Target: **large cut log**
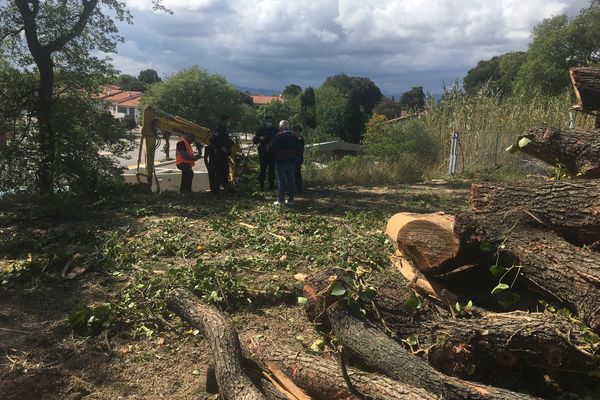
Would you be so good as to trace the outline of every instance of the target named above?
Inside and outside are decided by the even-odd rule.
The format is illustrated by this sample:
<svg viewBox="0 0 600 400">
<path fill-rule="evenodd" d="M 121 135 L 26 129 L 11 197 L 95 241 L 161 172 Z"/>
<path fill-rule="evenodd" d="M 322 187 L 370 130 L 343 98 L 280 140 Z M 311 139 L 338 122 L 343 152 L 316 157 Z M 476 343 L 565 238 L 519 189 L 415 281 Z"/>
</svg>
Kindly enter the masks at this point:
<svg viewBox="0 0 600 400">
<path fill-rule="evenodd" d="M 464 265 L 464 260 L 473 252 L 473 247 L 478 248 L 479 244 L 479 238 L 471 219 L 463 219 L 459 216 L 448 215 L 440 213 L 430 214 L 398 213 L 389 220 L 386 230 L 388 237 L 397 244 L 399 250 L 410 259 L 415 267 L 425 274 L 440 274 Z"/>
<path fill-rule="evenodd" d="M 263 362 L 271 362 L 276 364 L 290 376 L 296 384 L 305 390 L 316 399 L 323 399 L 347 400 L 359 398 L 349 389 L 342 375 L 340 364 L 329 357 L 314 356 L 305 353 L 274 349 L 261 349 L 257 347 L 247 348 L 252 359 L 259 359 Z M 368 373 L 352 367 L 347 367 L 348 377 L 353 387 L 366 398 L 376 400 L 429 400 L 438 399 L 438 396 L 428 393 L 425 389 L 416 388 L 375 373 Z"/>
<path fill-rule="evenodd" d="M 577 107 L 580 111 L 587 112 L 596 112 L 600 111 L 600 69 L 591 67 L 570 68 L 570 75 L 577 99 Z"/>
<path fill-rule="evenodd" d="M 327 315 L 336 336 L 342 344 L 368 366 L 385 374 L 394 379 L 412 386 L 420 387 L 443 398 L 454 399 L 533 399 L 530 395 L 513 392 L 505 389 L 488 386 L 447 376 L 438 371 L 406 350 L 396 342 L 364 319 L 353 316 L 341 303 L 336 303 L 327 308 Z"/>
<path fill-rule="evenodd" d="M 600 131 L 596 129 L 592 130 L 572 129 L 563 129 L 552 127 L 544 126 L 528 130 L 518 137 L 518 143 L 512 147 L 554 166 L 561 165 L 573 177 L 600 178 Z"/>
<path fill-rule="evenodd" d="M 427 352 L 423 354 L 432 366 L 446 374 L 486 382 L 491 375 L 509 375 L 522 368 L 532 368 L 542 374 L 549 369 L 575 370 L 585 373 L 593 369 L 592 355 L 580 350 L 588 345 L 586 333 L 576 324 L 557 314 L 516 312 L 508 313 L 492 313 L 469 309 L 470 318 L 454 318 L 448 313 L 437 313 L 426 310 L 432 307 L 426 299 L 421 298 L 419 308 L 407 307 L 407 300 L 414 295 L 409 287 L 394 281 L 389 271 L 381 271 L 370 277 L 370 282 L 377 287 L 377 293 L 373 301 L 377 311 L 366 306 L 367 317 L 382 330 L 392 331 L 398 339 L 407 341 L 411 338 L 416 339 L 422 348 L 428 348 Z M 310 303 L 332 304 L 332 296 L 323 289 L 324 283 L 330 280 L 320 272 L 308 276 L 305 281 L 308 293 L 321 293 L 317 296 L 330 296 L 329 300 L 319 300 L 309 296 Z M 489 296 L 489 285 L 485 290 Z M 329 270 L 330 277 L 334 271 Z M 472 366 L 477 366 L 475 371 Z"/>
<path fill-rule="evenodd" d="M 572 245 L 550 231 L 531 228 L 527 229 L 519 227 L 511 232 L 504 238 L 497 238 L 505 244 L 499 251 L 501 256 L 508 265 L 520 266 L 520 277 L 531 288 L 567 306 L 585 323 L 595 332 L 600 334 L 600 253 Z"/>
<path fill-rule="evenodd" d="M 592 244 L 600 239 L 600 181 L 528 181 L 517 183 L 506 184 L 494 183 L 473 183 L 471 193 L 471 202 L 472 210 L 480 225 L 487 230 L 505 227 L 509 228 L 519 221 L 524 221 L 529 224 L 540 225 L 546 229 L 553 230 L 570 241 L 579 244 Z"/>
<path fill-rule="evenodd" d="M 255 400 L 267 398 L 256 387 L 242 369 L 242 353 L 237 333 L 228 321 L 213 307 L 202 304 L 192 292 L 182 289 L 175 289 L 167 293 L 166 300 L 167 307 L 182 318 L 195 326 L 202 327 L 209 342 L 213 360 L 215 374 L 221 397 L 230 400 Z"/>
</svg>

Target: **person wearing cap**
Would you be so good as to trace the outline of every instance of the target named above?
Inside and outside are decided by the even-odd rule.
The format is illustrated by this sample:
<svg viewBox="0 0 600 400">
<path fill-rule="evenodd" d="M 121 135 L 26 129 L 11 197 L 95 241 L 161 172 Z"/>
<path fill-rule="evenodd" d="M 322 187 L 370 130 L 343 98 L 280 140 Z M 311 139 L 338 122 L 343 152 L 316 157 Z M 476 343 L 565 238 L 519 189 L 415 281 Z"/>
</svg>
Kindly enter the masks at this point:
<svg viewBox="0 0 600 400">
<path fill-rule="evenodd" d="M 301 167 L 303 163 L 304 159 L 304 150 L 305 142 L 304 138 L 302 134 L 303 128 L 301 124 L 298 124 L 293 127 L 292 132 L 296 136 L 298 140 L 297 155 L 295 166 L 295 175 L 296 193 L 302 193 L 302 180 Z"/>
<path fill-rule="evenodd" d="M 189 132 L 184 132 L 181 140 L 176 144 L 176 165 L 178 169 L 182 171 L 180 190 L 181 193 L 192 193 L 192 184 L 194 175 L 193 168 L 195 164 L 195 160 L 199 160 L 200 156 L 195 154 L 191 146 L 194 141 L 194 135 Z"/>
<path fill-rule="evenodd" d="M 290 206 L 294 204 L 295 184 L 295 166 L 298 153 L 298 139 L 294 134 L 289 131 L 289 123 L 286 119 L 279 122 L 279 132 L 272 139 L 267 147 L 267 151 L 274 157 L 277 170 L 278 182 L 278 193 L 276 205 L 283 205 L 286 191 L 288 195 L 287 205 Z"/>
<path fill-rule="evenodd" d="M 228 180 L 229 176 L 229 165 L 228 158 L 231 152 L 232 143 L 227 130 L 231 120 L 231 116 L 224 113 L 221 117 L 217 127 L 213 132 L 210 138 L 210 153 L 208 158 L 207 167 L 209 174 L 209 181 L 211 192 L 218 196 L 221 187 L 227 189 L 229 184 Z"/>
<path fill-rule="evenodd" d="M 277 134 L 278 130 L 273 126 L 273 122 L 271 116 L 266 116 L 261 127 L 257 130 L 253 139 L 253 143 L 258 145 L 259 165 L 260 166 L 258 178 L 261 192 L 265 190 L 265 179 L 268 174 L 268 186 L 269 190 L 274 190 L 275 180 L 275 162 L 273 158 L 267 150 L 267 147 L 274 136 Z"/>
</svg>

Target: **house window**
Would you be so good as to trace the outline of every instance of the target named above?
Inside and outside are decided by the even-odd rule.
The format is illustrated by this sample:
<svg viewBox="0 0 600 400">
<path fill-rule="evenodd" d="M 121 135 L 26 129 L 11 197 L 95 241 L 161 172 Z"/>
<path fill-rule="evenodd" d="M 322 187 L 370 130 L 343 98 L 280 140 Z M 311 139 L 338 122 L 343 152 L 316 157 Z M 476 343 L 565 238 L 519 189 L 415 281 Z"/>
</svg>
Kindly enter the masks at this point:
<svg viewBox="0 0 600 400">
<path fill-rule="evenodd" d="M 127 107 L 122 106 L 118 106 L 117 108 L 117 112 L 119 113 L 126 114 L 127 112 Z"/>
<path fill-rule="evenodd" d="M 135 113 L 135 108 L 129 108 L 128 111 L 129 111 L 129 115 L 134 115 Z"/>
</svg>

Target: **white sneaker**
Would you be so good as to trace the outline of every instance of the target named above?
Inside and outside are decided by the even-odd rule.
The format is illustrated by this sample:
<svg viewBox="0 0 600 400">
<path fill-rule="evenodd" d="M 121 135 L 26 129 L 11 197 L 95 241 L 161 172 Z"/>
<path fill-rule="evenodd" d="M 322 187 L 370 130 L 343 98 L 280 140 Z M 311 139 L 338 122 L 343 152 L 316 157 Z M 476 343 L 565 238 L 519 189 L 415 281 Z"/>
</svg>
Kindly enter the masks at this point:
<svg viewBox="0 0 600 400">
<path fill-rule="evenodd" d="M 276 206 L 281 206 L 284 204 L 278 201 L 276 201 L 272 204 Z"/>
</svg>

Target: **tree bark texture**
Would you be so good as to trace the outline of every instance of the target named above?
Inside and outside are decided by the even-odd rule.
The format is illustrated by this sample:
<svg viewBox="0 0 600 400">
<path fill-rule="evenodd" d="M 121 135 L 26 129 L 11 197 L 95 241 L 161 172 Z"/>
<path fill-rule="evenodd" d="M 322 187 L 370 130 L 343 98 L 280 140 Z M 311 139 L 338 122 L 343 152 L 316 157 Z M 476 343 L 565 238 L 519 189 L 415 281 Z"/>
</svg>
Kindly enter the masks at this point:
<svg viewBox="0 0 600 400">
<path fill-rule="evenodd" d="M 425 274 L 440 274 L 464 265 L 464 261 L 473 250 L 473 246 L 477 249 L 480 241 L 474 225 L 471 219 L 463 219 L 459 216 L 455 216 L 437 213 L 431 214 L 398 213 L 391 218 L 387 225 L 386 232 L 389 238 L 396 243 L 402 254 L 409 258 L 415 267 Z"/>
<path fill-rule="evenodd" d="M 305 353 L 274 349 L 262 350 L 254 348 L 249 350 L 252 358 L 274 362 L 292 378 L 294 382 L 309 393 L 313 398 L 327 400 L 331 399 L 340 400 L 358 399 L 349 389 L 343 378 L 339 362 L 329 357 L 316 356 Z M 410 386 L 378 374 L 365 372 L 348 366 L 348 374 L 353 387 L 366 398 L 376 400 L 431 400 L 439 398 L 423 389 Z"/>
<path fill-rule="evenodd" d="M 484 385 L 446 376 L 412 354 L 408 352 L 392 339 L 380 331 L 367 321 L 353 316 L 341 304 L 337 303 L 330 306 L 327 310 L 327 315 L 335 333 L 345 347 L 349 350 L 368 366 L 385 374 L 396 380 L 413 386 L 420 387 L 436 395 L 451 399 L 533 399 L 530 395 L 513 392 L 508 390 Z"/>
<path fill-rule="evenodd" d="M 600 69 L 591 67 L 570 68 L 570 75 L 577 99 L 577 104 L 580 111 L 589 112 L 596 112 L 600 111 Z"/>
<path fill-rule="evenodd" d="M 579 244 L 592 244 L 600 239 L 600 182 L 595 181 L 531 181 L 519 183 L 504 184 L 496 183 L 473 183 L 471 191 L 471 206 L 478 223 L 485 230 L 493 229 L 498 230 L 504 227 L 509 230 L 516 222 L 523 221 L 532 225 L 555 231 L 569 241 Z"/>
<path fill-rule="evenodd" d="M 182 289 L 175 289 L 167 294 L 166 299 L 167 307 L 195 327 L 202 328 L 209 342 L 213 359 L 216 378 L 222 398 L 228 400 L 252 400 L 265 399 L 265 397 L 245 374 L 242 369 L 242 354 L 237 333 L 228 321 L 213 307 L 202 304 L 198 298 L 190 291 Z"/>
<path fill-rule="evenodd" d="M 544 126 L 528 130 L 518 137 L 520 143 L 516 147 L 522 152 L 539 159 L 553 166 L 559 164 L 565 168 L 571 177 L 600 178 L 600 131 L 596 129 L 592 130 L 572 129 L 563 129 L 552 127 Z"/>
</svg>

